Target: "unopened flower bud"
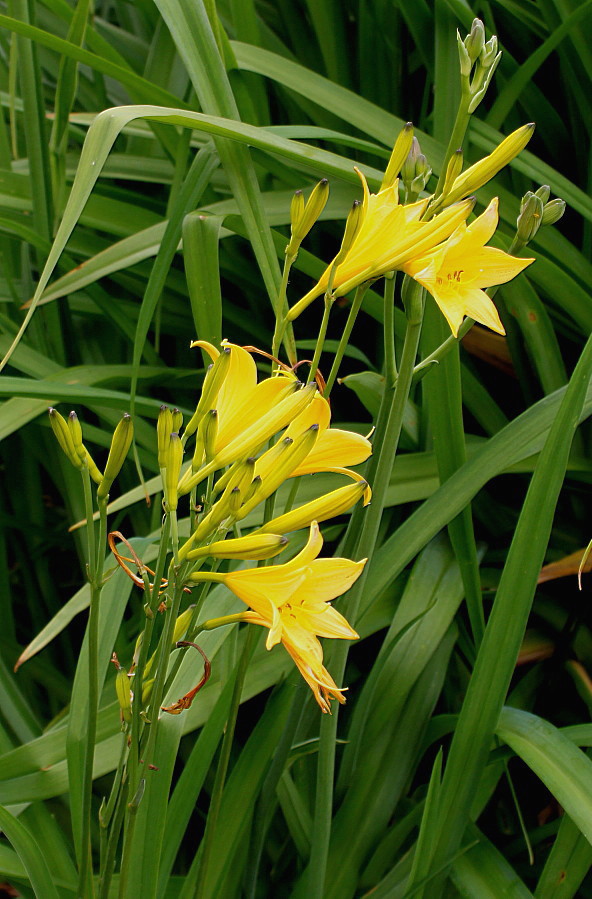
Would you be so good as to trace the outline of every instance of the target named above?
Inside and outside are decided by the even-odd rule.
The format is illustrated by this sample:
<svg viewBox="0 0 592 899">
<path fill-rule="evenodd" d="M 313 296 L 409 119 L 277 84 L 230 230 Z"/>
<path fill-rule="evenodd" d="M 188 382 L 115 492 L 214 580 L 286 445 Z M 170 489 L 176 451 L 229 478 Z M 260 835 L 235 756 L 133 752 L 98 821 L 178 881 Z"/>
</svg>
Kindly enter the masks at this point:
<svg viewBox="0 0 592 899">
<path fill-rule="evenodd" d="M 550 196 L 550 187 L 547 185 L 541 185 L 535 192 L 536 194 L 541 200 L 545 205 L 548 201 Z"/>
<path fill-rule="evenodd" d="M 474 194 L 476 190 L 492 179 L 495 175 L 518 155 L 528 143 L 534 131 L 535 126 L 532 122 L 519 128 L 507 137 L 487 156 L 468 168 L 465 172 L 459 175 L 453 183 L 449 192 L 446 196 L 446 205 L 448 206 L 467 196 Z M 436 199 L 434 206 L 440 205 L 442 197 Z"/>
<path fill-rule="evenodd" d="M 112 660 L 117 668 L 115 684 L 117 698 L 120 710 L 120 717 L 122 724 L 122 729 L 125 729 L 125 724 L 130 723 L 132 719 L 132 702 L 133 696 L 127 671 L 118 662 L 117 657 L 114 652 Z"/>
<path fill-rule="evenodd" d="M 380 190 L 390 187 L 394 183 L 406 160 L 412 145 L 414 128 L 412 122 L 407 122 L 397 137 L 383 178 Z"/>
<path fill-rule="evenodd" d="M 103 477 L 97 491 L 97 495 L 98 499 L 104 499 L 108 494 L 112 484 L 119 473 L 129 450 L 133 437 L 133 423 L 129 414 L 125 413 L 116 427 L 112 438 L 111 445 Z"/>
<path fill-rule="evenodd" d="M 206 462 L 211 461 L 215 454 L 215 448 L 218 431 L 218 414 L 216 409 L 211 409 L 204 417 L 202 421 L 203 429 L 203 443 Z"/>
<path fill-rule="evenodd" d="M 307 235 L 323 211 L 328 199 L 329 193 L 329 183 L 327 179 L 322 179 L 313 189 L 306 203 L 303 211 L 298 221 L 293 225 L 290 242 L 286 248 L 286 255 L 291 256 L 295 256 L 299 248 L 302 241 Z"/>
<path fill-rule="evenodd" d="M 566 203 L 563 199 L 558 198 L 546 203 L 544 207 L 542 221 L 543 225 L 553 225 L 561 219 L 566 209 Z"/>
<path fill-rule="evenodd" d="M 161 405 L 157 421 L 157 429 L 158 465 L 160 470 L 164 469 L 166 465 L 166 454 L 170 437 L 173 430 L 172 424 L 173 420 L 172 413 L 168 406 Z"/>
<path fill-rule="evenodd" d="M 178 433 L 174 432 L 170 435 L 165 461 L 165 477 L 164 482 L 166 507 L 168 512 L 175 511 L 178 505 L 178 486 L 179 476 L 182 464 L 183 454 L 183 445 Z"/>
<path fill-rule="evenodd" d="M 232 349 L 224 346 L 213 364 L 209 367 L 204 380 L 201 396 L 194 414 L 186 426 L 183 436 L 183 441 L 186 442 L 187 438 L 196 431 L 205 413 L 215 407 L 216 401 L 230 365 Z M 201 345 L 206 342 L 194 341 L 191 346 Z"/>
<path fill-rule="evenodd" d="M 468 79 L 470 75 L 472 67 L 472 63 L 471 58 L 463 40 L 457 29 L 457 45 L 459 57 L 460 73 L 462 79 Z"/>
<path fill-rule="evenodd" d="M 523 243 L 527 243 L 534 237 L 541 225 L 543 220 L 543 201 L 535 194 L 530 192 L 530 196 L 524 198 L 525 202 L 521 203 L 521 210 L 517 220 L 517 236 Z"/>
<path fill-rule="evenodd" d="M 464 46 L 466 47 L 471 63 L 474 63 L 480 55 L 485 45 L 485 31 L 483 23 L 479 18 L 474 18 L 470 32 L 464 40 Z"/>
<path fill-rule="evenodd" d="M 401 175 L 406 193 L 406 202 L 410 202 L 415 197 L 424 189 L 431 174 L 431 170 L 416 138 L 414 137 L 412 142 L 410 151 L 401 171 Z"/>
<path fill-rule="evenodd" d="M 172 431 L 179 433 L 181 429 L 183 422 L 183 416 L 182 412 L 178 409 L 174 408 L 172 412 Z"/>
<path fill-rule="evenodd" d="M 75 467 L 80 469 L 84 466 L 76 451 L 73 441 L 71 431 L 66 421 L 60 413 L 54 408 L 50 407 L 48 411 L 51 428 L 61 448 L 71 463 Z"/>
<path fill-rule="evenodd" d="M 453 183 L 460 174 L 462 170 L 463 160 L 462 148 L 458 148 L 452 155 L 449 160 L 447 167 L 445 180 L 442 190 L 442 196 L 445 198 L 448 192 L 452 187 Z"/>
<path fill-rule="evenodd" d="M 68 425 L 75 451 L 79 458 L 84 462 L 85 456 L 85 448 L 83 444 L 81 424 L 75 411 L 70 411 L 68 418 Z"/>
<path fill-rule="evenodd" d="M 483 68 L 489 68 L 495 63 L 496 67 L 499 59 L 498 48 L 498 39 L 496 35 L 493 35 L 488 41 L 484 43 L 480 56 L 480 63 Z"/>
<path fill-rule="evenodd" d="M 290 220 L 292 233 L 294 233 L 304 213 L 305 207 L 305 203 L 302 190 L 297 190 L 293 196 L 290 208 Z"/>
<path fill-rule="evenodd" d="M 287 533 L 310 525 L 312 521 L 321 521 L 331 518 L 349 510 L 362 496 L 367 495 L 368 485 L 366 481 L 362 479 L 354 483 L 330 492 L 287 513 L 271 520 L 258 529 L 255 533 Z"/>
<path fill-rule="evenodd" d="M 276 534 L 255 534 L 233 539 L 218 541 L 195 550 L 189 552 L 187 558 L 192 559 L 211 557 L 219 559 L 246 559 L 256 561 L 272 558 L 284 549 L 288 542 L 287 537 Z"/>
<path fill-rule="evenodd" d="M 355 200 L 347 218 L 344 235 L 339 252 L 333 262 L 334 269 L 343 261 L 350 250 L 355 240 L 363 222 L 364 216 L 363 204 L 359 200 Z"/>
</svg>

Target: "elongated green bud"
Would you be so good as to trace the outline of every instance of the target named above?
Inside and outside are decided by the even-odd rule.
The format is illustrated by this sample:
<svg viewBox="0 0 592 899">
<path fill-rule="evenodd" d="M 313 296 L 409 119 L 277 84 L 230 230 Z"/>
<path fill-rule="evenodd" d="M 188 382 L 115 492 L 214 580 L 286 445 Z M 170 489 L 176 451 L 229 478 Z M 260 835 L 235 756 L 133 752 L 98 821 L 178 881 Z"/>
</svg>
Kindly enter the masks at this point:
<svg viewBox="0 0 592 899">
<path fill-rule="evenodd" d="M 411 148 L 414 135 L 414 130 L 412 122 L 407 122 L 397 137 L 381 184 L 381 191 L 391 186 L 395 181 L 398 176 Z"/>
<path fill-rule="evenodd" d="M 113 661 L 117 668 L 115 683 L 116 694 L 120 710 L 120 717 L 122 724 L 122 729 L 125 730 L 125 725 L 131 722 L 132 718 L 132 702 L 133 696 L 127 671 L 119 663 L 114 653 Z"/>
<path fill-rule="evenodd" d="M 535 191 L 535 195 L 541 199 L 542 203 L 546 205 L 549 200 L 550 194 L 550 187 L 547 185 L 542 185 Z"/>
<path fill-rule="evenodd" d="M 129 450 L 133 437 L 133 423 L 129 414 L 125 413 L 116 427 L 112 439 L 110 449 L 102 480 L 97 491 L 97 497 L 102 500 L 107 496 L 113 482 L 119 473 Z"/>
<path fill-rule="evenodd" d="M 479 57 L 482 52 L 485 45 L 485 29 L 483 23 L 480 19 L 475 18 L 472 24 L 471 31 L 464 40 L 464 44 L 471 62 L 474 63 Z"/>
<path fill-rule="evenodd" d="M 544 207 L 543 201 L 534 193 L 530 192 L 522 199 L 520 214 L 517 219 L 517 237 L 524 243 L 528 243 L 536 234 L 542 224 Z"/>
<path fill-rule="evenodd" d="M 178 506 L 178 485 L 183 456 L 183 445 L 178 433 L 174 432 L 170 436 L 169 443 L 166 455 L 165 470 L 165 499 L 167 511 L 171 512 L 176 510 Z"/>
<path fill-rule="evenodd" d="M 542 223 L 545 225 L 553 225 L 561 219 L 566 209 L 566 203 L 563 199 L 557 198 L 544 204 Z"/>
<path fill-rule="evenodd" d="M 401 169 L 401 176 L 406 192 L 405 200 L 410 203 L 413 198 L 417 197 L 424 188 L 431 175 L 432 170 L 429 166 L 425 156 L 421 151 L 420 145 L 416 137 L 413 137 L 408 155 Z"/>
<path fill-rule="evenodd" d="M 51 428 L 61 448 L 73 466 L 80 469 L 84 466 L 76 451 L 72 438 L 71 431 L 66 421 L 60 413 L 54 408 L 50 407 L 48 411 Z"/>
<path fill-rule="evenodd" d="M 343 239 L 338 253 L 333 262 L 333 269 L 341 264 L 349 252 L 359 232 L 364 220 L 364 212 L 363 205 L 360 200 L 355 200 L 348 215 Z"/>
<path fill-rule="evenodd" d="M 323 211 L 328 199 L 329 193 L 329 183 L 327 179 L 322 179 L 313 189 L 306 203 L 303 211 L 298 221 L 293 225 L 291 238 L 286 250 L 286 255 L 291 256 L 296 256 L 301 243 L 307 235 Z"/>
<path fill-rule="evenodd" d="M 313 520 L 320 522 L 348 511 L 364 494 L 367 488 L 367 482 L 362 480 L 330 492 L 287 513 L 271 520 L 258 529 L 255 534 L 265 533 L 284 534 L 309 526 Z"/>
<path fill-rule="evenodd" d="M 256 534 L 228 540 L 219 541 L 189 552 L 187 558 L 194 559 L 209 557 L 220 559 L 246 559 L 256 561 L 271 558 L 283 550 L 288 543 L 288 537 L 276 534 Z"/>
<path fill-rule="evenodd" d="M 194 414 L 185 427 L 183 438 L 184 443 L 195 431 L 206 412 L 215 407 L 217 397 L 229 369 L 232 349 L 228 347 L 223 347 L 214 363 L 209 367 L 205 377 L 200 398 Z"/>
<path fill-rule="evenodd" d="M 157 436 L 158 458 L 158 465 L 160 470 L 164 469 L 166 465 L 166 456 L 170 435 L 173 430 L 173 418 L 172 413 L 168 406 L 161 405 L 157 421 Z"/>
</svg>

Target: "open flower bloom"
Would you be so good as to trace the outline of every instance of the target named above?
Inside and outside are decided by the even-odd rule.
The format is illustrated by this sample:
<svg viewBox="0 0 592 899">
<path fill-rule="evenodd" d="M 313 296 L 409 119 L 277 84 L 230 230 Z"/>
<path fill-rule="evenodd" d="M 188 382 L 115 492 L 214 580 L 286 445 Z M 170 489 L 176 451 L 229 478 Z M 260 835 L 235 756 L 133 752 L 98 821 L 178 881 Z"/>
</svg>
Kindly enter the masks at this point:
<svg viewBox="0 0 592 899">
<path fill-rule="evenodd" d="M 450 207 L 429 221 L 420 221 L 429 201 L 424 199 L 412 204 L 399 204 L 398 181 L 376 194 L 370 193 L 365 176 L 356 169 L 364 189 L 361 224 L 350 248 L 341 264 L 336 267 L 333 283 L 334 296 L 341 296 L 365 281 L 377 278 L 389 271 L 400 269 L 412 258 L 428 252 L 435 246 L 450 236 L 459 224 L 467 218 L 474 204 L 472 198 Z M 326 290 L 332 266 L 330 263 L 316 285 L 291 309 L 288 317 L 292 319 L 298 316 L 312 301 Z"/>
<path fill-rule="evenodd" d="M 501 334 L 505 332 L 494 304 L 482 289 L 510 281 L 535 260 L 512 257 L 500 249 L 484 246 L 494 233 L 498 222 L 498 199 L 494 198 L 485 211 L 468 226 L 463 222 L 446 242 L 427 255 L 416 257 L 403 266 L 403 270 L 425 287 L 434 298 L 448 322 L 455 337 L 465 315 Z"/>
<path fill-rule="evenodd" d="M 302 675 L 311 688 L 323 712 L 329 712 L 331 697 L 344 704 L 343 688 L 337 686 L 323 665 L 323 652 L 317 636 L 356 640 L 359 636 L 342 615 L 329 605 L 329 601 L 345 593 L 361 574 L 366 561 L 355 562 L 341 558 L 317 558 L 324 542 L 317 523 L 312 522 L 308 543 L 302 551 L 286 564 L 236 571 L 220 576 L 227 587 L 252 609 L 243 616 L 244 620 L 269 628 L 266 645 L 269 650 L 280 641 L 292 657 Z"/>
</svg>

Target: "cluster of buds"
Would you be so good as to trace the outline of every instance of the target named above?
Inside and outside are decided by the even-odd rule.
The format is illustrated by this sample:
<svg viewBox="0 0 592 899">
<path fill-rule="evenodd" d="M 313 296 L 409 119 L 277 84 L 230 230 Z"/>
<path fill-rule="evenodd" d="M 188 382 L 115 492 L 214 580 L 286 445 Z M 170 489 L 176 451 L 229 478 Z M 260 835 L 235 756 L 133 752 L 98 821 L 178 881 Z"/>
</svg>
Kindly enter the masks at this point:
<svg viewBox="0 0 592 899">
<path fill-rule="evenodd" d="M 517 219 L 517 237 L 521 244 L 526 244 L 532 240 L 542 225 L 552 225 L 559 221 L 565 212 L 566 204 L 564 200 L 557 198 L 549 201 L 550 189 L 547 185 L 543 185 L 534 192 L 529 191 L 523 196 L 520 206 L 520 212 Z"/>
<path fill-rule="evenodd" d="M 463 41 L 457 31 L 457 40 L 460 64 L 462 91 L 469 101 L 467 112 L 473 113 L 483 98 L 486 92 L 501 57 L 501 51 L 498 52 L 498 41 L 495 35 L 486 42 L 484 25 L 480 19 L 475 18 L 472 24 L 471 31 Z"/>
<path fill-rule="evenodd" d="M 88 470 L 89 475 L 97 485 L 97 497 L 100 502 L 106 502 L 111 487 L 121 468 L 129 450 L 133 436 L 133 424 L 130 415 L 125 413 L 115 429 L 112 439 L 105 469 L 102 473 L 83 442 L 82 428 L 78 417 L 74 411 L 70 412 L 67 422 L 55 408 L 49 408 L 50 424 L 61 448 L 73 466 L 79 470 Z"/>
</svg>

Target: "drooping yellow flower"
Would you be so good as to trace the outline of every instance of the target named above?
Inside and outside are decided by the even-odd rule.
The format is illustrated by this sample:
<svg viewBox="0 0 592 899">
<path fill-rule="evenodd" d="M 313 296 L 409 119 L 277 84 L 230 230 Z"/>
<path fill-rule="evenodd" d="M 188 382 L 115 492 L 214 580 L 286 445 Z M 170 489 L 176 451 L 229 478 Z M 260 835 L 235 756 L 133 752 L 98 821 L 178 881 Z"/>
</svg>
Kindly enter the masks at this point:
<svg viewBox="0 0 592 899">
<path fill-rule="evenodd" d="M 426 288 L 434 298 L 451 327 L 452 333 L 456 336 L 465 315 L 501 334 L 505 332 L 494 304 L 482 289 L 508 282 L 535 260 L 531 258 L 515 258 L 497 248 L 485 246 L 494 234 L 498 221 L 498 199 L 494 198 L 483 214 L 468 226 L 464 223 L 460 224 L 454 234 L 443 244 L 432 252 L 415 258 L 404 265 L 403 270 Z"/>
<path fill-rule="evenodd" d="M 323 665 L 323 652 L 317 636 L 345 639 L 357 639 L 358 635 L 342 615 L 330 606 L 329 601 L 346 592 L 361 574 L 366 561 L 355 562 L 341 558 L 317 558 L 324 542 L 317 523 L 313 521 L 307 546 L 288 563 L 260 568 L 240 570 L 219 576 L 223 583 L 251 609 L 242 619 L 269 628 L 266 645 L 269 650 L 280 641 L 292 657 L 302 675 L 311 688 L 323 712 L 329 712 L 331 697 L 344 704 L 343 688 L 339 688 Z"/>
<path fill-rule="evenodd" d="M 429 252 L 436 245 L 450 236 L 459 224 L 467 218 L 474 204 L 471 198 L 448 208 L 430 221 L 420 221 L 429 201 L 424 199 L 412 204 L 400 204 L 398 194 L 398 180 L 375 195 L 370 193 L 365 176 L 356 169 L 361 180 L 364 192 L 362 211 L 362 221 L 355 238 L 344 260 L 337 267 L 334 275 L 333 290 L 335 296 L 341 296 L 365 281 L 379 277 L 387 272 L 401 268 L 412 257 Z M 327 288 L 332 265 L 330 263 L 317 284 L 289 311 L 288 319 L 294 319 L 317 297 L 321 295 Z"/>
</svg>

